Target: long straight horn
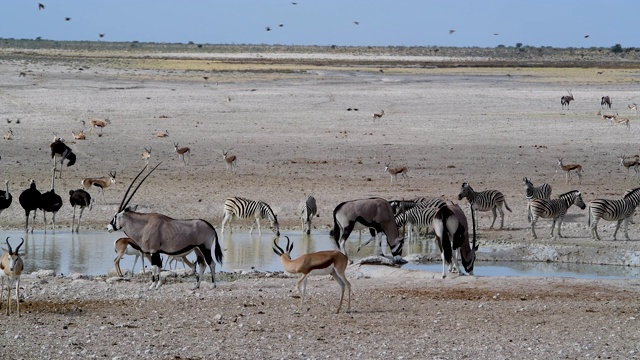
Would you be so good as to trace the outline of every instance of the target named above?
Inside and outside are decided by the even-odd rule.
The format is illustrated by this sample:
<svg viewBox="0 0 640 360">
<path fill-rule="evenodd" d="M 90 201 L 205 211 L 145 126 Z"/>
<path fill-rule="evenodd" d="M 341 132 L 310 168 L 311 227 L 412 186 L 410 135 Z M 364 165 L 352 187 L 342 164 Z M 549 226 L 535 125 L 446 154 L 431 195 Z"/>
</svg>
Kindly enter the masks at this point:
<svg viewBox="0 0 640 360">
<path fill-rule="evenodd" d="M 24 242 L 24 238 L 21 238 L 21 242 L 17 247 L 15 251 L 15 255 L 16 254 L 18 253 L 20 248 L 23 244 Z"/>
<path fill-rule="evenodd" d="M 11 254 L 13 253 L 12 250 L 11 245 L 10 247 L 9 241 L 8 241 L 10 237 L 7 237 L 6 240 L 6 245 L 7 243 L 9 253 Z"/>
<path fill-rule="evenodd" d="M 147 167 L 146 165 L 137 175 L 133 180 L 129 186 L 127 190 L 124 195 L 120 205 L 118 209 L 118 213 L 119 212 L 123 209 L 123 206 L 125 202 L 125 200 L 131 188 L 135 182 L 142 173 Z"/>
<path fill-rule="evenodd" d="M 156 165 L 156 166 L 152 168 L 149 172 L 138 184 L 132 193 L 129 198 L 124 204 L 120 210 L 124 209 L 129 203 L 139 188 L 142 184 L 148 177 L 162 162 L 161 162 Z M 140 172 L 136 178 L 140 175 Z M 130 186 L 133 185 L 133 181 Z M 144 172 L 144 167 L 143 170 Z M 134 181 L 135 183 L 135 178 Z"/>
</svg>

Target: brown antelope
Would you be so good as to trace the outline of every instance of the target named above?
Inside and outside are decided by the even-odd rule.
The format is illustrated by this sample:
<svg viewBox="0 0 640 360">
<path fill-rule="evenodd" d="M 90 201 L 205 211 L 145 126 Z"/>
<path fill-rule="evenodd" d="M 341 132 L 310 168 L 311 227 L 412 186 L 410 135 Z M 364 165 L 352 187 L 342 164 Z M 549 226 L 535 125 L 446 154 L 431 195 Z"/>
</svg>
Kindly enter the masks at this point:
<svg viewBox="0 0 640 360">
<path fill-rule="evenodd" d="M 145 160 L 147 166 L 149 164 L 149 160 L 151 155 L 151 146 L 148 150 L 145 146 L 144 151 L 142 154 L 142 159 Z"/>
<path fill-rule="evenodd" d="M 568 110 L 570 102 L 574 100 L 574 98 L 571 91 L 569 90 L 567 90 L 569 95 L 565 95 L 561 97 L 561 103 L 563 110 L 565 106 L 566 106 Z"/>
<path fill-rule="evenodd" d="M 292 261 L 291 254 L 294 245 L 290 243 L 289 237 L 285 236 L 287 239 L 287 244 L 284 250 L 278 246 L 278 237 L 275 238 L 273 244 L 273 250 L 280 258 L 285 271 L 292 274 L 303 274 L 297 283 L 297 288 L 301 298 L 298 310 L 299 313 L 302 308 L 306 289 L 307 280 L 309 275 L 330 275 L 337 281 L 341 288 L 341 295 L 339 304 L 336 313 L 339 313 L 342 305 L 346 288 L 348 292 L 347 312 L 350 312 L 351 285 L 346 276 L 345 272 L 349 261 L 347 256 L 337 250 L 321 251 L 302 255 Z"/>
<path fill-rule="evenodd" d="M 630 130 L 630 126 L 629 119 L 627 118 L 618 117 L 616 114 L 613 119 L 614 123 L 619 124 L 625 124 L 628 129 L 629 130 Z"/>
<path fill-rule="evenodd" d="M 188 147 L 179 147 L 179 143 L 174 143 L 174 152 L 177 153 L 179 160 L 181 156 L 182 158 L 184 165 L 188 165 L 189 160 L 190 156 L 190 148 Z M 185 162 L 185 155 L 187 155 L 187 159 Z"/>
<path fill-rule="evenodd" d="M 236 163 L 237 159 L 236 155 L 228 155 L 228 152 L 233 149 L 228 149 L 230 150 L 223 150 L 223 158 L 226 164 L 227 169 L 234 173 L 236 172 Z"/>
<path fill-rule="evenodd" d="M 107 118 L 103 120 L 95 119 L 90 120 L 91 128 L 90 132 L 91 134 L 94 128 L 99 128 L 100 130 L 100 134 L 102 134 L 102 129 L 108 125 L 109 124 L 111 124 L 110 120 Z"/>
<path fill-rule="evenodd" d="M 114 170 L 109 173 L 109 180 L 89 178 L 85 178 L 82 182 L 82 187 L 83 185 L 84 190 L 87 190 L 93 186 L 98 187 L 102 193 L 103 201 L 105 201 L 104 196 L 104 189 L 107 188 L 115 183 L 116 173 Z"/>
<path fill-rule="evenodd" d="M 6 315 L 10 315 L 11 309 L 11 289 L 15 284 L 16 294 L 17 315 L 20 316 L 20 307 L 19 305 L 20 301 L 19 297 L 20 279 L 24 266 L 23 261 L 18 252 L 23 244 L 25 239 L 21 239 L 20 243 L 14 251 L 9 243 L 9 237 L 7 237 L 6 242 L 8 249 L 0 258 L 0 277 L 2 277 L 2 285 L 0 288 L 0 296 L 3 291 L 5 278 L 7 278 L 7 304 Z"/>
<path fill-rule="evenodd" d="M 390 168 L 390 163 L 386 163 L 385 166 L 385 172 L 389 173 L 391 177 L 391 184 L 393 184 L 394 180 L 397 182 L 397 175 L 400 174 L 403 180 L 403 184 L 404 184 L 406 180 L 407 184 L 409 180 L 408 177 L 408 168 L 403 166 L 404 167 L 400 167 Z"/>
<path fill-rule="evenodd" d="M 626 161 L 627 157 L 623 155 L 619 157 L 620 161 L 620 165 L 624 166 L 626 168 L 628 177 L 630 168 L 633 168 L 635 173 L 634 176 L 635 178 L 638 174 L 638 165 L 640 165 L 640 158 L 636 157 L 631 158 L 631 159 Z"/>
<path fill-rule="evenodd" d="M 71 132 L 74 139 L 77 140 L 86 140 L 86 135 L 85 135 L 83 130 L 78 131 L 77 133 L 73 131 Z"/>
<path fill-rule="evenodd" d="M 162 138 L 170 136 L 169 135 L 168 130 L 163 131 L 158 131 L 154 132 L 154 136 Z"/>
<path fill-rule="evenodd" d="M 380 113 L 373 113 L 372 117 L 374 121 L 381 118 L 385 115 L 384 110 L 383 111 L 382 109 Z"/>
<path fill-rule="evenodd" d="M 602 121 L 613 121 L 617 114 L 615 115 L 602 114 L 597 114 L 602 116 L 601 117 Z"/>
<path fill-rule="evenodd" d="M 9 129 L 3 136 L 4 140 L 12 140 L 13 133 L 11 129 Z"/>
<path fill-rule="evenodd" d="M 637 107 L 636 103 L 631 103 L 633 104 L 628 104 L 628 108 L 633 111 L 637 114 Z"/>
<path fill-rule="evenodd" d="M 566 172 L 566 183 L 570 182 L 569 181 L 571 171 L 575 171 L 578 176 L 579 180 L 579 184 L 581 184 L 581 180 L 582 166 L 579 164 L 572 164 L 564 165 L 563 162 L 563 158 L 559 158 L 558 160 L 556 172 L 557 175 L 558 169 L 561 169 Z"/>
</svg>

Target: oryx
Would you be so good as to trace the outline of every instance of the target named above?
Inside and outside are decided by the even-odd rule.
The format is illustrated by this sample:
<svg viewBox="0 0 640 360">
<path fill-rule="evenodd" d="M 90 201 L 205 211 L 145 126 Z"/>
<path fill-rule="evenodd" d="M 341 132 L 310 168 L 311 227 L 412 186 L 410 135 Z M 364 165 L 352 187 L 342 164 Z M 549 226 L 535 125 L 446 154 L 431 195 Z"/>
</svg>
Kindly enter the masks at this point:
<svg viewBox="0 0 640 360">
<path fill-rule="evenodd" d="M 212 275 L 212 281 L 215 288 L 215 263 L 212 257 L 212 251 L 215 251 L 215 260 L 222 265 L 223 254 L 219 243 L 217 234 L 213 226 L 205 220 L 198 219 L 186 220 L 177 220 L 161 214 L 153 213 L 138 213 L 126 206 L 144 181 L 160 164 L 159 163 L 142 179 L 127 200 L 127 195 L 132 186 L 146 168 L 146 165 L 134 179 L 125 194 L 117 212 L 107 227 L 109 232 L 122 229 L 127 236 L 134 241 L 130 244 L 133 248 L 151 256 L 153 271 L 151 289 L 161 287 L 160 272 L 162 265 L 161 253 L 175 256 L 186 255 L 193 250 L 196 254 L 199 267 L 199 273 L 196 277 L 197 281 L 196 288 L 200 287 L 200 282 L 205 270 L 205 262 L 210 268 Z"/>
<path fill-rule="evenodd" d="M 387 200 L 380 198 L 371 198 L 348 201 L 341 203 L 335 208 L 333 213 L 334 223 L 333 235 L 336 242 L 342 252 L 347 255 L 345 243 L 347 239 L 357 224 L 361 224 L 367 227 L 375 229 L 378 232 L 382 232 L 386 235 L 388 243 L 391 249 L 392 255 L 401 255 L 404 242 L 404 237 L 399 236 L 398 228 L 395 222 L 393 211 Z"/>
</svg>

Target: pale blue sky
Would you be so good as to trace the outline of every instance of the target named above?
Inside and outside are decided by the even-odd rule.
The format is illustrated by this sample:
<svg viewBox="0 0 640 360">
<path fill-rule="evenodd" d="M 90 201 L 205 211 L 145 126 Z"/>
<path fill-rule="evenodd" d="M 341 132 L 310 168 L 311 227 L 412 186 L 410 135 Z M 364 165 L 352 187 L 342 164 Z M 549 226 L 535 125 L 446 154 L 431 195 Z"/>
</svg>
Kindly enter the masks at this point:
<svg viewBox="0 0 640 360">
<path fill-rule="evenodd" d="M 124 41 L 229 44 L 335 45 L 374 46 L 469 46 L 492 47 L 502 44 L 513 47 L 516 43 L 534 46 L 572 47 L 609 47 L 618 43 L 625 47 L 640 47 L 640 13 L 637 0 L 545 0 L 531 1 L 487 0 L 442 0 L 438 1 L 402 0 L 293 0 L 297 5 L 285 0 L 100 0 L 40 0 L 47 7 L 39 12 L 37 0 L 0 0 L 0 38 L 37 38 L 56 40 L 98 40 L 98 33 L 105 33 L 104 41 Z M 265 26 L 270 26 L 272 30 L 267 32 Z M 65 21 L 65 17 L 71 17 L 71 21 Z M 450 29 L 457 31 L 449 35 Z"/>
</svg>

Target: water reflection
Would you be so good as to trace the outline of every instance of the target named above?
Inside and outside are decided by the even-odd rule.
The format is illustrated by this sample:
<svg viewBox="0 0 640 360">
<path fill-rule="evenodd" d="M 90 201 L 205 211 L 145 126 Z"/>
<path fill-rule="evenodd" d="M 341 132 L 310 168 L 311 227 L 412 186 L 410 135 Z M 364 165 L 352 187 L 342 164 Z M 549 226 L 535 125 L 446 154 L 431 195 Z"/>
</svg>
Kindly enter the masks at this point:
<svg viewBox="0 0 640 360">
<path fill-rule="evenodd" d="M 52 269 L 58 274 L 82 273 L 93 275 L 106 274 L 114 268 L 113 261 L 116 255 L 113 244 L 116 239 L 126 236 L 121 232 L 88 232 L 77 234 L 60 230 L 55 234 L 37 232 L 33 234 L 26 234 L 22 231 L 5 231 L 0 233 L 0 242 L 9 236 L 13 244 L 23 236 L 25 243 L 21 250 L 25 264 L 25 271 L 32 272 L 42 269 Z M 481 276 L 545 276 L 594 277 L 640 277 L 640 268 L 615 266 L 596 266 L 575 264 L 511 262 L 505 263 L 495 263 L 481 262 L 476 264 L 475 274 Z M 219 234 L 224 256 L 224 266 L 218 270 L 226 271 L 255 269 L 261 271 L 282 271 L 279 257 L 272 252 L 273 234 L 266 233 L 261 236 L 244 232 L 231 233 Z M 337 249 L 336 244 L 326 231 L 307 235 L 299 231 L 282 234 L 288 236 L 294 245 L 292 257 L 311 252 Z M 369 239 L 369 235 L 354 233 L 347 243 L 347 250 L 354 260 L 383 252 L 390 253 L 385 240 L 373 242 L 357 251 L 358 247 Z M 434 240 L 430 238 L 405 244 L 404 254 L 417 254 L 438 253 Z M 404 268 L 436 272 L 441 272 L 441 266 L 438 262 L 428 264 L 407 264 Z M 121 261 L 121 269 L 131 269 L 135 257 L 125 255 Z M 279 241 L 281 247 L 286 246 L 286 239 L 282 235 Z M 135 271 L 140 273 L 140 260 Z M 188 257 L 193 260 L 194 255 Z"/>
</svg>

